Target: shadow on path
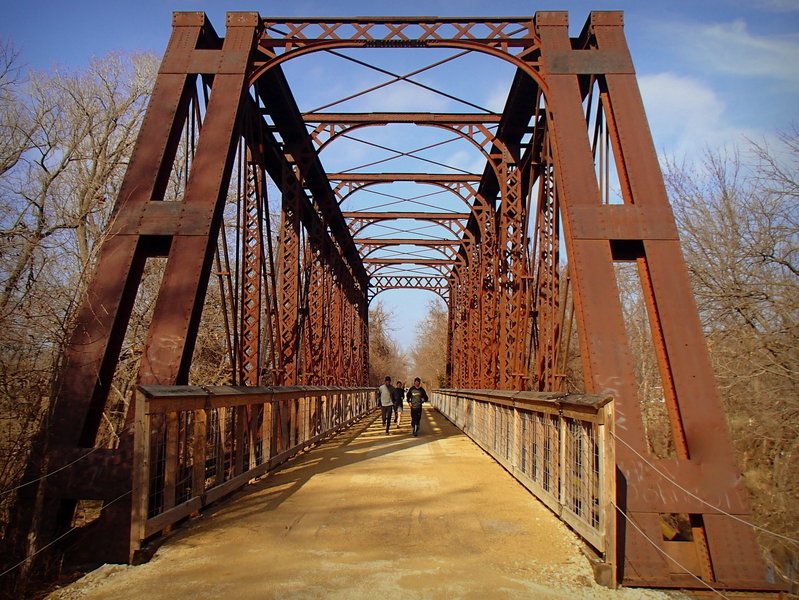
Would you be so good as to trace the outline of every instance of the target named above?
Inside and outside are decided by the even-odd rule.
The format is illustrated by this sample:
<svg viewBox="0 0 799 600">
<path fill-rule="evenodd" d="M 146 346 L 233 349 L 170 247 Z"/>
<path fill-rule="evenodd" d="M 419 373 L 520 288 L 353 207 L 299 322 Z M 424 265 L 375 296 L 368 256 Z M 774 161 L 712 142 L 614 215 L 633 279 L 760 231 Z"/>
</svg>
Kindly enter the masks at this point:
<svg viewBox="0 0 799 600">
<path fill-rule="evenodd" d="M 412 437 L 409 413 L 403 417 L 404 424 L 398 430 L 393 423 L 388 435 L 380 422 L 380 411 L 372 411 L 361 420 L 342 432 L 303 452 L 266 474 L 255 483 L 236 492 L 220 503 L 204 511 L 203 516 L 215 516 L 215 527 L 225 527 L 225 513 L 226 509 L 235 507 L 235 520 L 240 519 L 250 513 L 275 510 L 313 478 L 336 469 L 430 443 L 442 439 L 463 434 L 432 407 L 426 406 L 423 411 L 419 437 Z M 279 492 L 271 490 L 280 486 Z M 190 535 L 190 531 L 184 531 L 185 535 Z M 265 492 L 270 492 L 265 499 Z"/>
</svg>

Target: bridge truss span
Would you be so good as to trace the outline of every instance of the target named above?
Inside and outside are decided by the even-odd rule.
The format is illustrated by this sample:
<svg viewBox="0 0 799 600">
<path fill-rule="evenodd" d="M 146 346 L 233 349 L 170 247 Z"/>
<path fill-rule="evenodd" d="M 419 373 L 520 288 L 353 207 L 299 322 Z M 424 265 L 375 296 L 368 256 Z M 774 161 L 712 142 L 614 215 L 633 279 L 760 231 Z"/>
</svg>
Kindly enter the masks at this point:
<svg viewBox="0 0 799 600">
<path fill-rule="evenodd" d="M 725 424 L 677 235 L 618 12 L 592 12 L 578 35 L 570 37 L 568 13 L 545 10 L 527 18 L 371 17 L 336 19 L 283 19 L 230 11 L 222 38 L 202 12 L 177 12 L 138 141 L 68 347 L 48 423 L 29 471 L 32 479 L 44 464 L 64 469 L 61 477 L 22 489 L 17 526 L 44 548 L 70 528 L 80 502 L 90 499 L 107 503 L 82 541 L 87 554 L 100 538 L 110 548 L 103 558 L 126 562 L 167 517 L 141 519 L 143 491 L 134 456 L 155 456 L 176 439 L 175 410 L 142 417 L 143 396 L 130 395 L 117 447 L 99 448 L 101 422 L 117 379 L 123 347 L 142 347 L 136 382 L 142 386 L 336 387 L 368 385 L 368 304 L 385 291 L 412 287 L 436 293 L 449 308 L 447 376 L 451 389 L 558 394 L 575 391 L 612 399 L 615 428 L 615 481 L 606 471 L 618 523 L 594 545 L 612 568 L 612 584 L 697 588 L 697 580 L 720 589 L 771 590 L 751 528 L 748 503 Z M 662 384 L 661 404 L 669 423 L 674 456 L 652 456 L 617 276 L 619 265 L 634 266 Z M 285 423 L 301 423 L 309 440 L 321 421 L 274 416 L 292 405 L 238 398 L 231 444 L 240 446 L 234 478 L 270 459 L 263 440 L 293 435 Z M 162 269 L 145 338 L 133 341 L 129 324 L 152 263 Z M 214 330 L 225 349 L 205 362 L 195 352 L 199 334 Z M 341 90 L 357 76 L 330 77 L 330 64 L 367 72 L 368 88 Z M 677 515 L 690 525 L 685 539 L 665 539 L 661 523 Z M 190 421 L 203 428 L 203 408 L 192 405 Z M 167 512 L 176 506 L 173 480 L 166 486 Z M 301 410 L 335 406 L 314 396 Z M 668 483 L 646 466 L 650 462 L 672 476 Z M 190 487 L 197 493 L 202 477 L 198 466 Z M 721 498 L 716 510 L 696 498 Z M 332 429 L 344 422 L 323 413 Z M 454 75 L 438 74 L 460 64 Z"/>
</svg>

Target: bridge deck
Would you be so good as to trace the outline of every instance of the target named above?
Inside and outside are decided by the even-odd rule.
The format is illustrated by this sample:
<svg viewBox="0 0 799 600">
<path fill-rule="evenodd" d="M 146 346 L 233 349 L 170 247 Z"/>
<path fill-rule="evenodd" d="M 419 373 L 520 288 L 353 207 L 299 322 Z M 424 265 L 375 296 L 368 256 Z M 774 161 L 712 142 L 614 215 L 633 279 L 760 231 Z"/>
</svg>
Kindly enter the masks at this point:
<svg viewBox="0 0 799 600">
<path fill-rule="evenodd" d="M 665 594 L 649 590 L 611 590 L 597 586 L 575 536 L 493 460 L 433 409 L 426 409 L 419 438 L 411 437 L 407 410 L 403 427 L 386 436 L 376 415 L 370 416 L 343 434 L 302 455 L 245 490 L 234 499 L 185 526 L 160 548 L 151 562 L 135 567 L 105 566 L 69 587 L 50 595 L 51 599 L 187 598 L 331 599 L 402 598 L 427 599 L 476 598 L 667 598 Z"/>
</svg>

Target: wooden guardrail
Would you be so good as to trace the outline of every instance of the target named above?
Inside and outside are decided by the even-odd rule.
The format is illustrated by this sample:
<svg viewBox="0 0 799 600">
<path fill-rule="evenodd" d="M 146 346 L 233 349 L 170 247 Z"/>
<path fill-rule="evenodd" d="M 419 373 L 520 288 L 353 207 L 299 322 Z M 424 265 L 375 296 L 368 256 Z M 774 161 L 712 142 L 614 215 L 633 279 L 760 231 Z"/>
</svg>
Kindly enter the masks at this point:
<svg viewBox="0 0 799 600">
<path fill-rule="evenodd" d="M 611 568 L 615 565 L 614 541 L 615 515 L 611 501 L 615 499 L 615 466 L 612 405 L 610 397 L 597 395 L 493 390 L 439 389 L 431 393 L 431 404 L 457 427 L 463 431 L 495 459 L 599 553 L 603 562 Z"/>
<path fill-rule="evenodd" d="M 132 499 L 131 556 L 140 548 L 143 541 L 242 486 L 312 445 L 350 425 L 376 405 L 376 388 L 287 387 L 171 386 L 144 385 L 137 389 Z"/>
</svg>

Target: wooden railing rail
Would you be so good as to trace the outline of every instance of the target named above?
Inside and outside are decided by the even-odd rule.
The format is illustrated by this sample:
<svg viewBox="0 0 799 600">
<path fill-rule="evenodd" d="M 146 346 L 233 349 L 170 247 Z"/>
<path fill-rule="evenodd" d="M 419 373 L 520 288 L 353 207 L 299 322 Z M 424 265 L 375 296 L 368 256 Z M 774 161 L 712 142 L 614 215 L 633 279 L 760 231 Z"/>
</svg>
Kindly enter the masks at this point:
<svg viewBox="0 0 799 600">
<path fill-rule="evenodd" d="M 287 387 L 171 386 L 143 385 L 137 389 L 132 499 L 131 556 L 138 551 L 143 541 L 242 486 L 312 445 L 348 426 L 366 414 L 376 403 L 376 388 L 295 386 Z"/>
</svg>

